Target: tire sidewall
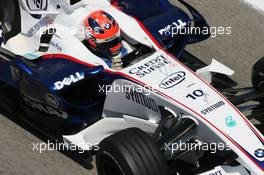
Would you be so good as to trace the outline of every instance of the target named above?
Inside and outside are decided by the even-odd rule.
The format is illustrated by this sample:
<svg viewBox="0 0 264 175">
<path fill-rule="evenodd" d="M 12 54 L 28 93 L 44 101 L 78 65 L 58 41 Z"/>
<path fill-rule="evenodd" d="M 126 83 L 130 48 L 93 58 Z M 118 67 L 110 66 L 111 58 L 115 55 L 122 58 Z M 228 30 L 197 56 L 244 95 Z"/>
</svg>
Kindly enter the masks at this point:
<svg viewBox="0 0 264 175">
<path fill-rule="evenodd" d="M 124 155 L 120 154 L 115 148 L 111 148 L 106 145 L 104 145 L 104 150 L 99 150 L 96 155 L 96 162 L 98 174 L 103 174 L 104 171 L 102 166 L 103 166 L 105 159 L 106 158 L 110 159 L 119 167 L 120 171 L 122 171 L 124 175 L 134 175 L 130 167 L 127 163 L 127 161 Z"/>
<path fill-rule="evenodd" d="M 117 166 L 120 170 L 122 175 L 133 175 L 154 174 L 158 174 L 167 175 L 169 171 L 167 164 L 163 156 L 158 147 L 154 141 L 148 134 L 141 130 L 137 128 L 129 128 L 118 132 L 106 138 L 101 142 L 99 146 L 101 148 L 97 151 L 96 158 L 96 162 L 98 174 L 105 175 L 103 170 L 103 166 L 105 159 L 103 158 L 111 159 Z M 115 174 L 109 173 L 108 175 L 117 175 Z M 112 172 L 108 170 L 107 172 Z"/>
</svg>

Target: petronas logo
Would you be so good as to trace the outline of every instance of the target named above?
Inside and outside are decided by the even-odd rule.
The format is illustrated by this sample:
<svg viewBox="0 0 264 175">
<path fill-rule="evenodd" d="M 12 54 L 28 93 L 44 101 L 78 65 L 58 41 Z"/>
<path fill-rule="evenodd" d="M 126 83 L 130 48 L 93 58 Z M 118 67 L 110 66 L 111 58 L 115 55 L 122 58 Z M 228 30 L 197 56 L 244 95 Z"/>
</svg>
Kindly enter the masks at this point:
<svg viewBox="0 0 264 175">
<path fill-rule="evenodd" d="M 28 8 L 32 11 L 43 11 L 47 10 L 48 4 L 48 0 L 26 0 Z"/>
<path fill-rule="evenodd" d="M 41 4 L 41 0 L 33 0 L 33 1 L 37 8 L 40 8 Z"/>
</svg>

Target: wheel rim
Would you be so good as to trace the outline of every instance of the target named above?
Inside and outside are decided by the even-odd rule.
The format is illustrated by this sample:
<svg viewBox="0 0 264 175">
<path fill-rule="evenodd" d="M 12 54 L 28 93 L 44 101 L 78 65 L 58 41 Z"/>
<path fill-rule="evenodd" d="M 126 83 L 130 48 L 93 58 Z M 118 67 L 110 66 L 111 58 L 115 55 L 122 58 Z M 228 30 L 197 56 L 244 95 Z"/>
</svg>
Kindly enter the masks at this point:
<svg viewBox="0 0 264 175">
<path fill-rule="evenodd" d="M 106 156 L 106 157 L 103 163 L 102 162 L 102 167 L 103 175 L 123 175 L 123 173 L 121 169 L 118 165 L 113 159 L 108 156 Z"/>
</svg>

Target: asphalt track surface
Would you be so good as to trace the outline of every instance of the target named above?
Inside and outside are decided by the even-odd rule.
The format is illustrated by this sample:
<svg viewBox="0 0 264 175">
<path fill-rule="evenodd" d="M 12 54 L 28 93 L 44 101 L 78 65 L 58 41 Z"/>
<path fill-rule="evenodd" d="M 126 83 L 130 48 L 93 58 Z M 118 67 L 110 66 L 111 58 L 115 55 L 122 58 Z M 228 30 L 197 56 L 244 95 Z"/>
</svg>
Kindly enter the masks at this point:
<svg viewBox="0 0 264 175">
<path fill-rule="evenodd" d="M 239 84 L 239 86 L 250 86 L 250 78 L 251 68 L 255 61 L 264 55 L 264 22 L 264 15 L 252 8 L 242 3 L 238 0 L 187 0 L 203 14 L 211 26 L 216 26 L 232 27 L 232 35 L 219 35 L 216 37 L 195 45 L 188 46 L 186 49 L 209 64 L 212 57 L 227 65 L 236 71 L 236 73 L 233 77 Z M 41 139 L 24 128 L 18 125 L 3 115 L 0 115 L 0 175 L 40 175 L 44 174 L 59 175 L 95 175 L 96 173 L 95 169 L 88 170 L 67 156 L 57 151 L 46 151 L 40 154 L 39 152 L 33 150 L 33 143 L 42 143 Z"/>
</svg>

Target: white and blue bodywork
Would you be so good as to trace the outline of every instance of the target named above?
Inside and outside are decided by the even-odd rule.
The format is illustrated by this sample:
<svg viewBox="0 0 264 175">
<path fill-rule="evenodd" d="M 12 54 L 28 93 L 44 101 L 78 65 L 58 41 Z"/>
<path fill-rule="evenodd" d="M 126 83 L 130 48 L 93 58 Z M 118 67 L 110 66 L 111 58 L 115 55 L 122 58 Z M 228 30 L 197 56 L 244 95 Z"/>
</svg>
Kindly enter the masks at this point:
<svg viewBox="0 0 264 175">
<path fill-rule="evenodd" d="M 222 167 L 224 174 L 238 173 L 262 175 L 264 170 L 264 157 L 255 152 L 264 148 L 263 135 L 228 100 L 210 85 L 210 72 L 216 72 L 231 75 L 233 71 L 216 61 L 207 67 L 196 72 L 185 66 L 180 59 L 186 45 L 207 39 L 211 35 L 187 35 L 171 37 L 168 32 L 173 25 L 189 28 L 192 24 L 200 28 L 209 27 L 205 20 L 195 9 L 185 2 L 180 0 L 191 13 L 191 18 L 186 12 L 164 0 L 141 1 L 137 0 L 110 1 L 104 0 L 86 0 L 73 5 L 64 2 L 43 0 L 35 4 L 29 0 L 5 0 L 6 7 L 0 6 L 1 11 L 13 10 L 13 16 L 6 16 L 0 13 L 1 28 L 3 32 L 0 53 L 0 81 L 16 89 L 23 108 L 27 115 L 39 125 L 61 131 L 65 142 L 78 145 L 78 143 L 98 143 L 115 132 L 131 127 L 137 127 L 150 134 L 154 133 L 162 118 L 161 107 L 168 109 L 173 115 L 191 119 L 197 124 L 196 138 L 203 142 L 210 143 L 214 142 L 227 144 L 237 156 L 236 160 L 241 164 L 235 167 Z M 126 42 L 133 46 L 133 50 L 123 57 L 125 66 L 122 70 L 113 70 L 106 59 L 96 55 L 83 44 L 84 37 L 78 33 L 72 34 L 69 29 L 82 27 L 84 18 L 94 10 L 104 10 L 115 18 L 119 24 Z M 134 88 L 118 92 L 111 91 L 106 93 L 110 85 L 121 87 L 125 85 Z M 54 30 L 46 36 L 44 32 L 50 29 Z M 144 89 L 138 92 L 133 89 Z M 77 128 L 78 132 L 73 133 L 68 131 L 76 131 Z"/>
</svg>

